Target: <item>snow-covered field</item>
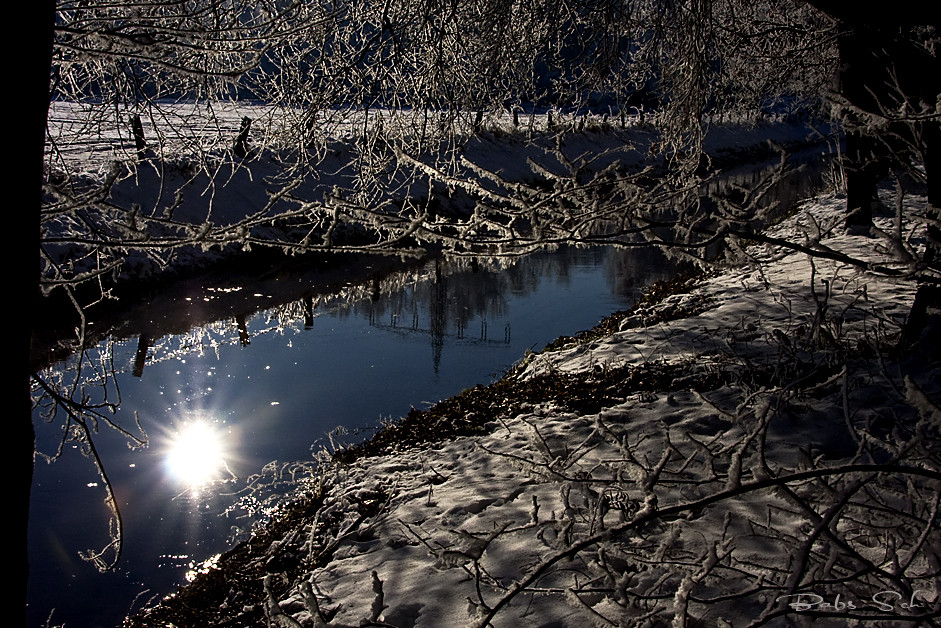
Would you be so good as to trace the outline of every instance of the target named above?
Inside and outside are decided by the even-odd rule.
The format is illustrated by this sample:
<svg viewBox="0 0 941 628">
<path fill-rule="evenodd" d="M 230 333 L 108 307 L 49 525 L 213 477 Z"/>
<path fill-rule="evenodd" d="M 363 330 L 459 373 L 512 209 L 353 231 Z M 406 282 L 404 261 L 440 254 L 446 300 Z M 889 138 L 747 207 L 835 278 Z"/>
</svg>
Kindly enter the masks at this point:
<svg viewBox="0 0 941 628">
<path fill-rule="evenodd" d="M 250 147 L 276 150 L 291 147 L 296 140 L 292 126 L 307 120 L 303 111 L 246 103 L 152 103 L 149 108 L 137 110 L 119 110 L 95 104 L 55 101 L 50 104 L 48 120 L 47 162 L 49 167 L 76 173 L 106 173 L 115 161 L 132 162 L 137 159 L 135 141 L 131 128 L 131 117 L 140 116 L 143 135 L 150 151 L 171 158 L 197 159 L 229 152 L 245 117 L 252 121 L 249 137 Z M 766 120 L 763 124 L 750 117 L 713 125 L 707 138 L 707 149 L 710 153 L 733 152 L 771 140 L 783 144 L 806 137 L 811 129 L 805 125 L 782 124 L 780 120 Z M 319 112 L 313 119 L 319 140 L 340 142 L 361 139 L 365 128 L 371 128 L 381 119 L 386 128 L 417 127 L 424 116 L 419 111 L 399 112 L 381 110 L 339 109 Z M 487 115 L 482 122 L 487 132 L 506 136 L 522 132 L 540 135 L 546 133 L 552 114 L 531 112 L 518 117 L 518 127 L 508 111 Z M 635 141 L 640 141 L 640 122 L 636 116 L 627 116 L 624 120 L 599 114 L 565 116 L 555 112 L 555 126 L 564 134 L 581 127 L 627 130 Z M 483 166 L 492 167 L 495 159 L 492 155 Z M 517 166 L 526 167 L 524 154 Z M 595 135 L 593 149 L 599 150 Z M 504 162 L 501 167 L 512 165 Z"/>
<path fill-rule="evenodd" d="M 641 305 L 621 317 L 619 330 L 532 357 L 507 376 L 543 397 L 458 417 L 485 427 L 482 434 L 401 447 L 345 464 L 325 462 L 319 472 L 299 484 L 309 498 L 251 543 L 207 565 L 194 587 L 137 619 L 136 626 L 197 619 L 202 624 L 299 626 L 662 626 L 825 626 L 938 624 L 941 613 L 941 448 L 939 444 L 941 381 L 937 348 L 917 344 L 901 356 L 891 352 L 914 299 L 913 284 L 779 247 L 754 245 L 752 264 L 723 269 L 704 278 L 692 289 Z M 842 234 L 842 198 L 824 195 L 769 233 L 796 242 L 819 242 L 858 261 L 884 259 L 878 239 Z M 594 383 L 597 397 L 586 402 L 583 390 Z M 435 419 L 423 427 L 434 435 Z"/>
</svg>

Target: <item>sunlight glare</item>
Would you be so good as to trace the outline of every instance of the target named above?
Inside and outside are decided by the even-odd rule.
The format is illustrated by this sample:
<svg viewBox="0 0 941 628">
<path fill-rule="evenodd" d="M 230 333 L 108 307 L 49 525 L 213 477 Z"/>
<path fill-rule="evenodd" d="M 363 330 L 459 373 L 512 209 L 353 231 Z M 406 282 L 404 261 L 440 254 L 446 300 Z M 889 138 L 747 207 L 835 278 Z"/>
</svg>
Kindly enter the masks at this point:
<svg viewBox="0 0 941 628">
<path fill-rule="evenodd" d="M 213 425 L 205 421 L 187 422 L 171 439 L 165 461 L 166 468 L 170 476 L 190 487 L 198 487 L 219 478 L 225 469 L 223 439 L 219 430 Z"/>
</svg>

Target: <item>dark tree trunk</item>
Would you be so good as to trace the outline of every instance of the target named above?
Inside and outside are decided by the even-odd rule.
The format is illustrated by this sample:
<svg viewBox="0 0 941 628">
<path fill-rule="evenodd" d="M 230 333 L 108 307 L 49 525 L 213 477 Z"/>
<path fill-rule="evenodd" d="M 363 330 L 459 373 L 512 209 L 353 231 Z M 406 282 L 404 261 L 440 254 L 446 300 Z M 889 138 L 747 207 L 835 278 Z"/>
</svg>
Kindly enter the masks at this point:
<svg viewBox="0 0 941 628">
<path fill-rule="evenodd" d="M 923 107 L 936 105 L 941 87 L 941 74 L 937 54 L 931 54 L 914 39 L 917 27 L 932 27 L 937 35 L 937 12 L 927 12 L 923 3 L 912 0 L 899 0 L 888 10 L 880 5 L 864 5 L 833 0 L 806 0 L 813 6 L 836 19 L 843 30 L 839 42 L 840 65 L 838 91 L 847 104 L 843 118 L 846 140 L 847 228 L 856 230 L 871 226 L 873 207 L 878 205 L 877 184 L 894 168 L 903 169 L 921 161 L 926 178 L 929 222 L 923 263 L 937 271 L 941 266 L 941 232 L 936 221 L 941 220 L 941 122 L 916 115 L 906 120 L 897 114 L 907 109 L 910 114 L 924 113 Z M 914 359 L 916 354 L 930 363 L 936 362 L 941 352 L 941 286 L 927 279 L 920 284 L 911 311 L 896 348 L 900 358 Z"/>
<path fill-rule="evenodd" d="M 925 172 L 927 181 L 928 218 L 930 222 L 927 228 L 927 248 L 925 254 L 925 262 L 937 271 L 941 273 L 941 122 L 934 120 L 924 123 L 921 129 L 923 135 L 924 157 Z"/>
<path fill-rule="evenodd" d="M 132 116 L 131 121 L 132 132 L 135 143 L 138 159 L 141 161 L 145 160 L 147 155 L 145 138 L 141 119 L 139 115 L 136 114 Z"/>
<path fill-rule="evenodd" d="M 838 20 L 841 31 L 838 42 L 839 57 L 838 91 L 846 104 L 842 118 L 846 139 L 847 227 L 851 229 L 868 228 L 872 223 L 872 209 L 878 206 L 877 185 L 896 167 L 910 163 L 917 158 L 925 158 L 926 169 L 937 174 L 937 167 L 928 167 L 924 140 L 931 135 L 907 122 L 886 123 L 886 118 L 897 115 L 905 102 L 915 105 L 936 102 L 938 95 L 938 59 L 919 50 L 910 38 L 913 26 L 937 26 L 922 4 L 913 0 L 899 0 L 888 11 L 878 5 L 862 5 L 834 0 L 808 0 L 809 4 Z"/>
<path fill-rule="evenodd" d="M 32 420 L 30 356 L 32 334 L 39 294 L 38 267 L 35 272 L 14 272 L 14 307 L 8 308 L 14 317 L 12 326 L 17 352 L 22 352 L 24 369 L 14 376 L 15 388 L 12 392 L 14 418 L 18 413 L 22 418 L 11 421 L 14 426 L 9 458 L 13 464 L 12 503 L 13 534 L 9 545 L 13 548 L 12 572 L 15 584 L 11 593 L 13 606 L 4 613 L 9 625 L 25 626 L 29 569 L 28 540 L 28 522 L 35 447 L 35 437 Z M 16 159 L 14 167 L 22 170 L 14 179 L 26 182 L 27 194 L 38 193 L 42 179 L 43 158 L 49 100 L 49 91 L 56 4 L 54 0 L 42 0 L 29 6 L 25 23 L 36 27 L 34 35 L 21 38 L 18 44 L 20 57 L 31 61 L 14 64 L 14 71 L 23 73 L 12 82 L 23 90 L 25 125 L 29 138 L 24 159 Z M 17 260 L 8 262 L 12 268 L 17 268 L 26 260 L 36 260 L 40 233 L 40 204 L 33 210 L 27 210 L 26 226 L 18 230 L 17 240 L 24 248 L 14 247 Z M 30 193 L 28 181 L 35 181 L 37 190 Z"/>
<path fill-rule="evenodd" d="M 245 159 L 249 155 L 248 140 L 252 120 L 248 117 L 243 117 L 241 121 L 239 132 L 233 144 L 233 151 L 236 156 L 241 159 Z"/>
<path fill-rule="evenodd" d="M 914 359 L 924 360 L 927 365 L 941 363 L 941 286 L 934 284 L 924 284 L 919 287 L 910 313 L 898 345 L 898 353 Z M 925 171 L 927 182 L 927 211 L 929 222 L 926 232 L 927 242 L 923 260 L 925 264 L 941 274 L 941 198 L 941 123 L 929 120 L 918 128 L 923 138 Z"/>
<path fill-rule="evenodd" d="M 846 225 L 849 230 L 869 230 L 872 226 L 873 209 L 879 205 L 877 190 L 879 182 L 887 177 L 896 147 L 892 146 L 886 128 L 874 124 L 875 120 L 896 103 L 896 95 L 891 92 L 894 65 L 891 54 L 896 42 L 898 29 L 856 25 L 850 28 L 845 25 L 839 39 L 840 66 L 838 87 L 840 94 L 849 104 L 842 118 L 846 141 L 845 171 L 846 177 L 847 210 Z"/>
<path fill-rule="evenodd" d="M 877 189 L 880 177 L 874 158 L 873 148 L 877 141 L 865 129 L 858 128 L 845 130 L 846 150 L 844 160 L 847 211 L 845 224 L 848 230 L 868 232 L 873 225 L 873 209 L 878 203 Z"/>
<path fill-rule="evenodd" d="M 907 319 L 892 353 L 906 371 L 915 373 L 934 372 L 941 361 L 941 286 L 929 284 L 921 284 L 918 289 Z"/>
</svg>

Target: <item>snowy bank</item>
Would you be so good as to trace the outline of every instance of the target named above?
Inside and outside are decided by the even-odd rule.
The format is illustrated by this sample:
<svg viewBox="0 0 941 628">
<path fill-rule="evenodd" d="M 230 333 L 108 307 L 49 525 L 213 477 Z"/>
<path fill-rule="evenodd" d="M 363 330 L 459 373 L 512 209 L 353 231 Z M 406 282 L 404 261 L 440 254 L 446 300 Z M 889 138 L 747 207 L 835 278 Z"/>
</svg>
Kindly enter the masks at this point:
<svg viewBox="0 0 941 628">
<path fill-rule="evenodd" d="M 193 584 L 127 622 L 128 626 L 184 625 L 375 626 L 752 626 L 817 626 L 938 624 L 941 613 L 941 443 L 941 369 L 934 346 L 895 350 L 915 292 L 910 282 L 866 271 L 865 263 L 889 259 L 873 238 L 842 234 L 842 200 L 831 196 L 811 202 L 768 234 L 840 253 L 860 264 L 833 261 L 778 246 L 749 246 L 750 263 L 722 269 L 606 321 L 604 329 L 527 359 L 499 383 L 471 390 L 386 428 L 391 437 L 373 447 L 325 457 L 313 473 L 298 477 L 295 498 L 249 541 L 205 564 Z"/>
</svg>

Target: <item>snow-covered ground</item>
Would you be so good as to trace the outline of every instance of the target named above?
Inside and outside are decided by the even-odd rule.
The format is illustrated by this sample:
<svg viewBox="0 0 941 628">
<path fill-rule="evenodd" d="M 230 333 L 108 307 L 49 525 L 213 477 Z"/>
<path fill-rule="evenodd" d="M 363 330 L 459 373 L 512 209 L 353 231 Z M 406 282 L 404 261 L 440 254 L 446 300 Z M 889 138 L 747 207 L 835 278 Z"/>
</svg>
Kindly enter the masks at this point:
<svg viewBox="0 0 941 628">
<path fill-rule="evenodd" d="M 420 446 L 389 445 L 384 452 L 345 463 L 327 462 L 298 485 L 298 503 L 252 541 L 206 566 L 193 587 L 138 618 L 134 625 L 159 625 L 157 620 L 238 625 L 318 626 L 635 626 L 864 625 L 936 625 L 941 619 L 941 446 L 941 379 L 937 348 L 918 344 L 900 355 L 892 351 L 914 298 L 914 284 L 773 245 L 753 245 L 751 263 L 715 271 L 681 292 L 647 302 L 620 316 L 618 328 L 527 359 L 505 379 L 531 394 L 501 403 L 411 417 L 431 440 Z M 843 234 L 843 198 L 831 195 L 812 200 L 768 234 L 804 244 L 818 242 L 857 261 L 888 260 L 877 238 Z M 434 440 L 443 421 L 481 425 L 480 434 Z"/>
</svg>

